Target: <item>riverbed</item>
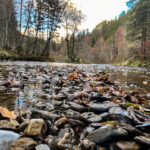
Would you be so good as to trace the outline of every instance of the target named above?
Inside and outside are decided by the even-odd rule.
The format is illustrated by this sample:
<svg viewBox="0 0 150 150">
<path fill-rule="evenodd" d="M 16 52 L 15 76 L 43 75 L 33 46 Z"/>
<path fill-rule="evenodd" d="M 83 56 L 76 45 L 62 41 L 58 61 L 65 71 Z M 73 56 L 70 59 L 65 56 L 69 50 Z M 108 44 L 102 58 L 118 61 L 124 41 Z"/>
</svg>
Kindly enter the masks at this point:
<svg viewBox="0 0 150 150">
<path fill-rule="evenodd" d="M 136 67 L 118 66 L 106 64 L 78 64 L 62 63 L 58 63 L 38 62 L 0 62 L 0 79 L 1 83 L 4 79 L 8 79 L 8 75 L 10 75 L 12 71 L 19 75 L 19 73 L 24 72 L 25 72 L 25 68 L 29 68 L 30 67 L 31 69 L 38 66 L 47 67 L 54 66 L 58 67 L 67 66 L 75 66 L 86 71 L 86 72 L 93 73 L 105 72 L 108 75 L 111 82 L 114 83 L 119 86 L 120 90 L 124 90 L 128 91 L 133 90 L 137 92 L 143 96 L 149 95 L 150 91 L 150 86 L 149 82 L 150 80 L 150 68 Z M 26 102 L 30 100 L 31 99 L 36 98 L 37 93 L 41 93 L 41 83 L 40 79 L 36 78 L 37 79 L 32 79 L 28 82 L 24 81 L 24 85 L 25 85 L 24 89 L 18 91 L 17 89 L 13 88 L 13 91 L 11 88 L 11 91 L 7 90 L 0 89 L 0 105 L 5 106 L 10 109 L 13 110 L 19 107 L 24 108 L 22 107 L 26 108 Z M 33 72 L 36 76 L 36 72 L 34 69 Z"/>
<path fill-rule="evenodd" d="M 24 149 L 34 149 L 38 150 L 38 146 L 43 150 L 75 149 L 76 150 L 108 150 L 132 149 L 139 150 L 143 149 L 148 150 L 150 143 L 150 133 L 149 129 L 150 125 L 150 68 L 129 67 L 100 64 L 76 64 L 56 63 L 34 62 L 1 62 L 0 65 L 0 139 L 0 149 Z M 3 148 L 5 144 L 7 148 Z"/>
</svg>

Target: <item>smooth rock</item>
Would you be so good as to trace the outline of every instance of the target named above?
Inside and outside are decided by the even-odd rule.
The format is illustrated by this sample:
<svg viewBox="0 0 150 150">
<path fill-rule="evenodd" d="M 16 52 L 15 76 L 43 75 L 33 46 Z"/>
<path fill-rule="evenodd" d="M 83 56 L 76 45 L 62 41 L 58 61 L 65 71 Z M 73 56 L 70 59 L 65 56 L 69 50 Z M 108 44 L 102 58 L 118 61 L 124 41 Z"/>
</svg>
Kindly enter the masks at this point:
<svg viewBox="0 0 150 150">
<path fill-rule="evenodd" d="M 57 143 L 57 138 L 53 136 L 49 135 L 46 139 L 46 142 L 50 148 L 50 149 L 54 150 L 58 150 Z"/>
<path fill-rule="evenodd" d="M 52 98 L 52 96 L 47 94 L 44 94 L 39 97 L 45 100 L 51 100 Z"/>
<path fill-rule="evenodd" d="M 115 137 L 115 138 L 118 137 L 126 137 L 128 135 L 127 131 L 123 130 L 124 129 L 117 128 L 114 126 L 110 124 L 109 124 L 107 125 L 106 125 L 102 127 L 101 127 L 98 129 L 92 132 L 88 135 L 87 135 L 86 139 L 87 139 L 95 143 L 96 144 L 100 144 L 105 142 Z"/>
<path fill-rule="evenodd" d="M 72 109 L 79 112 L 83 112 L 87 111 L 87 108 L 81 105 L 76 103 L 71 102 L 69 103 L 71 108 Z"/>
<path fill-rule="evenodd" d="M 100 103 L 94 103 L 90 105 L 89 106 L 89 110 L 93 111 L 94 112 L 100 113 L 101 112 L 107 111 L 109 108 L 113 107 L 117 107 L 118 105 L 117 104 L 107 103 L 98 104 Z"/>
<path fill-rule="evenodd" d="M 72 127 L 81 126 L 82 126 L 82 127 L 86 125 L 81 121 L 72 119 L 69 119 L 68 122 Z"/>
<path fill-rule="evenodd" d="M 65 99 L 66 97 L 62 94 L 57 94 L 59 95 L 54 95 L 54 100 L 61 101 Z"/>
<path fill-rule="evenodd" d="M 50 112 L 38 110 L 34 110 L 31 115 L 31 118 L 42 118 L 46 120 L 49 120 L 53 122 L 57 120 L 60 116 L 56 114 L 54 114 Z"/>
<path fill-rule="evenodd" d="M 116 143 L 117 147 L 122 150 L 139 150 L 140 148 L 140 146 L 134 142 L 126 142 L 120 141 Z"/>
<path fill-rule="evenodd" d="M 72 109 L 70 109 L 66 111 L 66 114 L 67 118 L 76 119 L 74 120 L 79 120 L 85 123 L 89 123 L 89 121 L 85 118 L 81 116 L 79 112 L 71 110 Z"/>
<path fill-rule="evenodd" d="M 58 135 L 58 140 L 57 144 L 60 149 L 72 149 L 72 146 L 74 142 L 74 136 L 73 138 L 74 134 L 75 134 L 73 129 L 71 128 L 64 128 L 66 129 L 61 129 Z"/>
<path fill-rule="evenodd" d="M 43 119 L 32 119 L 29 123 L 27 127 L 24 131 L 25 134 L 31 136 L 36 136 L 41 134 L 42 126 L 43 128 L 44 123 Z"/>
<path fill-rule="evenodd" d="M 109 109 L 109 113 L 112 114 L 119 114 L 127 116 L 129 116 L 129 112 L 125 110 L 121 109 L 123 108 L 117 107 L 113 107 Z"/>
<path fill-rule="evenodd" d="M 13 143 L 10 149 L 11 150 L 29 150 L 34 149 L 34 148 L 37 144 L 32 138 L 28 138 L 24 137 L 23 138 L 19 138 L 18 140 Z"/>
<path fill-rule="evenodd" d="M 92 149 L 93 150 L 95 147 L 96 146 L 95 143 L 92 142 L 86 139 L 84 141 L 83 139 L 82 146 L 83 148 L 87 150 Z"/>
<path fill-rule="evenodd" d="M 50 150 L 49 146 L 45 144 L 41 144 L 35 147 L 37 148 L 34 149 L 39 150 Z"/>
<path fill-rule="evenodd" d="M 101 121 L 102 119 L 103 118 L 99 115 L 97 115 L 92 112 L 87 112 L 80 115 L 85 118 L 91 123 L 96 123 Z"/>
<path fill-rule="evenodd" d="M 64 117 L 65 118 L 61 118 L 59 119 L 54 123 L 56 127 L 60 128 L 65 125 L 68 121 L 68 119 Z"/>
<path fill-rule="evenodd" d="M 0 130 L 0 150 L 9 150 L 10 146 L 11 148 L 12 143 L 18 139 L 20 135 L 14 132 L 10 131 Z"/>
<path fill-rule="evenodd" d="M 139 142 L 150 146 L 150 138 L 149 138 L 142 136 L 136 136 L 134 139 Z"/>
<path fill-rule="evenodd" d="M 3 129 L 10 129 L 15 130 L 16 128 L 16 126 L 9 121 L 7 120 L 0 120 L 0 128 Z"/>
</svg>

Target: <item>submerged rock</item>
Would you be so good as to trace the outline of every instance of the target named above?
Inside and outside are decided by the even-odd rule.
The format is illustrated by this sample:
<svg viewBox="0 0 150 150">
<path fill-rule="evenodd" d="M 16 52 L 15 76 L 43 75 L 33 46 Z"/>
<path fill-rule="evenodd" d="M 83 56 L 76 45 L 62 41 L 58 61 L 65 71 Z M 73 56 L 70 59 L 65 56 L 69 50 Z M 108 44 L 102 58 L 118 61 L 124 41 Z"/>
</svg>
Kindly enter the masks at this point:
<svg viewBox="0 0 150 150">
<path fill-rule="evenodd" d="M 0 150 L 9 150 L 10 146 L 11 148 L 12 143 L 18 139 L 20 135 L 14 132 L 10 131 L 0 130 Z"/>
</svg>

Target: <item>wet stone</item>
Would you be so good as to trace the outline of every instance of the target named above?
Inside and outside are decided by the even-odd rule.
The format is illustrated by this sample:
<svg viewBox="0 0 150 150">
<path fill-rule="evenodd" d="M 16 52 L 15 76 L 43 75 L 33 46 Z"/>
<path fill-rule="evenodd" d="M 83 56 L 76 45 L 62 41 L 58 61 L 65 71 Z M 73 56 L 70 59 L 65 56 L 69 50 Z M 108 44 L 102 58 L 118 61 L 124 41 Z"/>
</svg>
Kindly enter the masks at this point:
<svg viewBox="0 0 150 150">
<path fill-rule="evenodd" d="M 44 123 L 43 119 L 32 119 L 29 123 L 27 127 L 24 131 L 25 134 L 31 136 L 36 136 L 41 134 L 42 126 L 43 128 Z"/>
<path fill-rule="evenodd" d="M 87 150 L 92 149 L 94 149 L 96 145 L 94 145 L 96 144 L 92 142 L 86 139 L 87 140 L 83 140 L 82 145 L 83 148 Z"/>
<path fill-rule="evenodd" d="M 41 144 L 37 146 L 34 148 L 37 150 L 50 150 L 49 146 L 45 144 Z"/>
<path fill-rule="evenodd" d="M 142 136 L 136 136 L 134 139 L 139 142 L 150 146 L 150 138 L 149 138 Z"/>
<path fill-rule="evenodd" d="M 16 126 L 9 121 L 7 120 L 0 120 L 0 128 L 3 129 L 10 129 L 15 130 L 16 128 Z"/>
<path fill-rule="evenodd" d="M 30 150 L 34 148 L 37 144 L 32 138 L 28 138 L 24 137 L 23 138 L 19 138 L 18 140 L 13 143 L 10 149 L 11 150 Z"/>
<path fill-rule="evenodd" d="M 54 95 L 54 100 L 61 101 L 65 99 L 66 97 L 62 94 L 57 94 L 59 95 Z"/>
<path fill-rule="evenodd" d="M 117 147 L 121 150 L 139 150 L 140 148 L 140 146 L 134 142 L 126 142 L 120 141 L 116 143 Z"/>
<path fill-rule="evenodd" d="M 42 94 L 44 95 L 40 95 L 39 97 L 45 100 L 51 100 L 52 98 L 52 96 L 48 94 Z"/>
<path fill-rule="evenodd" d="M 46 111 L 37 110 L 33 110 L 32 115 L 31 113 L 31 118 L 43 118 L 45 120 L 49 120 L 53 122 L 57 120 L 60 116 L 56 114 Z"/>
<path fill-rule="evenodd" d="M 56 127 L 60 128 L 65 125 L 68 121 L 68 119 L 66 118 L 61 118 L 54 123 Z"/>
<path fill-rule="evenodd" d="M 115 137 L 115 138 L 120 137 L 126 137 L 128 135 L 127 131 L 123 130 L 124 129 L 117 128 L 114 126 L 109 124 L 104 126 L 103 126 L 87 135 L 86 139 L 87 139 L 95 143 L 96 144 L 100 144 L 105 142 Z"/>
<path fill-rule="evenodd" d="M 91 123 L 96 123 L 101 121 L 102 119 L 103 118 L 99 115 L 97 115 L 92 112 L 87 112 L 80 115 L 85 118 Z"/>
<path fill-rule="evenodd" d="M 129 112 L 125 110 L 121 109 L 123 108 L 117 107 L 113 107 L 109 109 L 109 113 L 112 114 L 120 114 L 125 116 L 129 116 Z"/>
<path fill-rule="evenodd" d="M 78 120 L 70 119 L 69 118 L 68 123 L 73 127 L 78 126 L 82 126 L 82 127 L 86 125 L 82 122 Z"/>
<path fill-rule="evenodd" d="M 79 112 L 83 112 L 87 111 L 87 108 L 81 105 L 76 103 L 71 102 L 69 103 L 71 108 L 72 109 Z"/>
<path fill-rule="evenodd" d="M 109 108 L 119 106 L 117 104 L 105 103 L 102 104 L 94 103 L 90 105 L 89 106 L 90 111 L 97 112 L 98 113 L 108 111 Z"/>
<path fill-rule="evenodd" d="M 11 147 L 12 143 L 18 139 L 20 135 L 14 132 L 10 131 L 0 130 L 0 150 L 7 150 Z"/>
</svg>

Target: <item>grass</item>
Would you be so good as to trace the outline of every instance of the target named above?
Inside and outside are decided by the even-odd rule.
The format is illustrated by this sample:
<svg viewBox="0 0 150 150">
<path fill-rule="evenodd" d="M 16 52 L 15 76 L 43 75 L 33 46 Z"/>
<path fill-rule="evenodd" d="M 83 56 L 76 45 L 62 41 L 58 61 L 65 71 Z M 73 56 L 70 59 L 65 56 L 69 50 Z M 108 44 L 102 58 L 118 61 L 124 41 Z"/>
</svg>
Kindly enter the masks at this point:
<svg viewBox="0 0 150 150">
<path fill-rule="evenodd" d="M 23 54 L 19 55 L 15 52 L 10 50 L 5 50 L 0 48 L 0 60 L 12 60 L 27 61 L 42 61 L 53 62 L 56 60 L 52 57 L 46 57 L 40 56 L 30 55 L 30 56 Z"/>
</svg>

